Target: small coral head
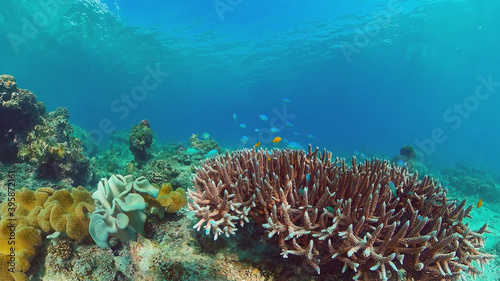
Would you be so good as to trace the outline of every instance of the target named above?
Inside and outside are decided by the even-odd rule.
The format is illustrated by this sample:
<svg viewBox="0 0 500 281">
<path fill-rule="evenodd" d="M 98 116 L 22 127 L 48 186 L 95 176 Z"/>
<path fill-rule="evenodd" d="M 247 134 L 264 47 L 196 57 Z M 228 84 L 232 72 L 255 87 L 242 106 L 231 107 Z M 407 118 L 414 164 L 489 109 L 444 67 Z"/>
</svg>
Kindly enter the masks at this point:
<svg viewBox="0 0 500 281">
<path fill-rule="evenodd" d="M 149 128 L 150 127 L 150 123 L 147 119 L 143 119 L 141 122 L 143 125 Z"/>
</svg>

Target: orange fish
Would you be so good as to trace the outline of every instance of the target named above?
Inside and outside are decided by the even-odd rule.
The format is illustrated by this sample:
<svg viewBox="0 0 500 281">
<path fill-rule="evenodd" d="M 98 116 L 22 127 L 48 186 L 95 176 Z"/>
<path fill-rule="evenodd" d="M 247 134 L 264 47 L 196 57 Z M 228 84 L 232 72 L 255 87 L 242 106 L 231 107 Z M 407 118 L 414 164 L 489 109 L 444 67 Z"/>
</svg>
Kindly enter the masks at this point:
<svg viewBox="0 0 500 281">
<path fill-rule="evenodd" d="M 260 141 L 258 142 L 254 145 L 255 148 L 256 146 L 256 148 L 260 146 Z"/>
<path fill-rule="evenodd" d="M 276 137 L 273 139 L 273 143 L 278 143 L 282 140 L 281 139 L 280 137 Z"/>
<path fill-rule="evenodd" d="M 483 204 L 483 202 L 481 198 L 477 204 L 477 208 L 480 208 Z"/>
</svg>

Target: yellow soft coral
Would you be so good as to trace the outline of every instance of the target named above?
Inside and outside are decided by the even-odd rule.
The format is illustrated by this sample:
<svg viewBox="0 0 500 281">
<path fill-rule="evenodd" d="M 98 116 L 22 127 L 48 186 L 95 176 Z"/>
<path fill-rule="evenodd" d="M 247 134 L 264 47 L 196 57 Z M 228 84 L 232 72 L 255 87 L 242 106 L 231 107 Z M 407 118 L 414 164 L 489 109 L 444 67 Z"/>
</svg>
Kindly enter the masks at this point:
<svg viewBox="0 0 500 281">
<path fill-rule="evenodd" d="M 20 281 L 29 280 L 25 273 L 29 268 L 30 262 L 33 258 L 35 254 L 35 249 L 37 245 L 41 243 L 41 238 L 39 232 L 33 227 L 27 225 L 27 221 L 22 217 L 16 216 L 10 216 L 10 213 L 6 212 L 2 214 L 2 218 L 0 221 L 0 280 L 5 281 L 11 280 Z"/>
<path fill-rule="evenodd" d="M 186 205 L 186 193 L 184 189 L 178 187 L 174 192 L 172 185 L 169 183 L 161 186 L 158 197 L 155 199 L 150 196 L 144 196 L 145 201 L 148 205 L 148 209 L 150 213 L 154 213 L 158 214 L 162 219 L 165 212 L 173 213 L 178 211 L 178 210 Z M 157 187 L 154 183 L 153 186 Z"/>
<path fill-rule="evenodd" d="M 29 263 L 35 254 L 35 247 L 42 242 L 38 228 L 46 232 L 56 231 L 65 233 L 69 237 L 79 241 L 88 235 L 89 219 L 86 215 L 94 211 L 95 205 L 90 193 L 81 186 L 70 191 L 62 190 L 55 191 L 51 188 L 40 188 L 36 191 L 32 191 L 25 188 L 15 192 L 15 212 L 9 202 L 0 203 L 0 280 L 29 280 L 24 273 L 29 269 Z M 12 243 L 11 237 L 15 238 L 15 272 L 9 272 L 9 265 Z M 15 230 L 11 230 L 12 219 L 15 219 L 16 225 Z"/>
<path fill-rule="evenodd" d="M 16 191 L 16 200 L 17 206 L 15 215 L 26 219 L 28 225 L 41 229 L 45 232 L 50 232 L 53 230 L 59 232 L 65 232 L 68 237 L 79 241 L 88 235 L 88 229 L 89 219 L 86 214 L 94 212 L 95 206 L 90 193 L 82 187 L 71 189 L 71 193 L 67 190 L 59 190 L 55 191 L 51 188 L 41 188 L 35 191 L 24 189 Z M 6 212 L 7 206 L 6 202 L 0 205 L 0 212 Z"/>
<path fill-rule="evenodd" d="M 59 232 L 65 232 L 67 236 L 78 241 L 82 239 L 88 235 L 88 231 L 89 219 L 86 214 L 94 212 L 95 206 L 91 194 L 82 187 L 73 188 L 71 193 L 67 190 L 61 190 L 55 191 L 53 195 L 48 198 L 44 205 L 44 209 L 40 211 L 37 217 L 42 229 L 46 232 L 50 231 L 51 228 Z"/>
</svg>

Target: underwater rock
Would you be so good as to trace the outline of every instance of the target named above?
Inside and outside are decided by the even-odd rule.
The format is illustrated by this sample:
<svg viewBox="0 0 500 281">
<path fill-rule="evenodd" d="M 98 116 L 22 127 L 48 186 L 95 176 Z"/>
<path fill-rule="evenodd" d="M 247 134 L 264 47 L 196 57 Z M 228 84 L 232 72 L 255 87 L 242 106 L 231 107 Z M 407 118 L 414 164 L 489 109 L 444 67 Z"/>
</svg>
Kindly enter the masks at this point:
<svg viewBox="0 0 500 281">
<path fill-rule="evenodd" d="M 19 146 L 26 137 L 26 135 L 34 126 L 42 121 L 42 116 L 46 113 L 44 104 L 38 101 L 36 97 L 31 91 L 18 89 L 14 77 L 9 75 L 0 75 L 0 120 L 3 122 L 0 122 L 0 162 L 5 163 L 10 163 L 18 161 L 17 154 Z"/>
<path fill-rule="evenodd" d="M 0 92 L 3 92 L 3 94 L 10 93 L 17 91 L 17 83 L 14 76 L 10 75 L 2 74 L 4 75 L 0 75 Z M 3 100 L 3 96 L 2 94 L 2 98 Z"/>
<path fill-rule="evenodd" d="M 407 158 L 407 159 L 412 160 L 416 157 L 416 152 L 415 148 L 411 145 L 405 145 L 407 146 L 403 146 L 400 150 L 400 155 Z"/>
<path fill-rule="evenodd" d="M 150 123 L 146 120 L 142 120 L 139 124 L 135 125 L 131 128 L 129 139 L 129 149 L 133 154 L 136 162 L 141 163 L 145 162 L 148 157 L 147 149 L 150 147 L 153 142 L 153 134 L 150 128 Z"/>
<path fill-rule="evenodd" d="M 399 166 L 402 167 L 406 166 L 409 170 L 411 172 L 418 172 L 421 174 L 428 174 L 426 167 L 424 166 L 419 162 L 415 160 L 417 155 L 417 151 L 415 149 L 412 145 L 404 145 L 400 150 L 400 154 L 396 155 L 391 158 L 391 162 L 395 163 Z"/>
<path fill-rule="evenodd" d="M 197 153 L 201 154 L 202 157 L 207 153 L 213 150 L 215 150 L 220 151 L 220 147 L 219 145 L 214 139 L 210 138 L 200 140 L 196 134 L 193 134 L 190 138 L 189 140 L 190 144 L 190 148 L 195 149 L 198 151 Z"/>
<path fill-rule="evenodd" d="M 41 122 L 33 127 L 33 129 L 27 133 L 25 138 L 20 144 L 17 153 L 19 159 L 30 162 L 37 167 L 37 178 L 41 179 L 60 180 L 68 180 L 72 186 L 85 185 L 91 183 L 93 179 L 93 174 L 91 170 L 89 157 L 84 153 L 82 141 L 73 135 L 74 129 L 72 125 L 68 122 L 69 114 L 67 108 L 59 108 L 42 117 Z"/>
<path fill-rule="evenodd" d="M 477 196 L 484 199 L 485 201 L 497 203 L 500 202 L 500 185 L 497 184 L 497 181 L 493 173 L 484 168 L 470 164 L 457 163 L 453 166 L 444 170 L 444 177 L 449 183 L 449 185 L 463 193 L 468 195 Z"/>
</svg>

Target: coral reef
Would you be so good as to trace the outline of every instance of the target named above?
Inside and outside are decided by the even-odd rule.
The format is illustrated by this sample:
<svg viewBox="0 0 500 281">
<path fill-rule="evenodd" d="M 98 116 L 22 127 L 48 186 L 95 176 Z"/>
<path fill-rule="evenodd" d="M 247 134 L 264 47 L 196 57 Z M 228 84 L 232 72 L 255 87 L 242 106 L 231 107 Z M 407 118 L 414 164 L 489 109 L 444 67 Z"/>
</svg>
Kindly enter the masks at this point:
<svg viewBox="0 0 500 281">
<path fill-rule="evenodd" d="M 411 160 L 415 159 L 416 155 L 416 151 L 414 147 L 411 145 L 405 145 L 407 146 L 403 146 L 400 150 L 400 155 L 404 157 L 409 160 Z"/>
<path fill-rule="evenodd" d="M 148 212 L 152 214 L 158 214 L 160 218 L 164 217 L 165 212 L 174 213 L 186 205 L 186 193 L 184 189 L 178 187 L 174 192 L 171 184 L 163 184 L 159 190 L 158 197 L 154 198 L 149 195 L 145 196 L 144 197 L 148 207 Z"/>
<path fill-rule="evenodd" d="M 296 255 L 304 258 L 305 262 L 317 271 L 327 275 L 332 271 L 340 270 L 355 280 L 394 280 L 401 276 L 418 280 L 456 280 L 468 273 L 473 275 L 481 273 L 478 267 L 494 257 L 480 251 L 484 244 L 484 234 L 487 230 L 487 223 L 477 231 L 473 231 L 461 221 L 469 216 L 473 206 L 466 207 L 466 202 L 457 203 L 447 199 L 446 192 L 429 176 L 419 182 L 417 174 L 409 174 L 407 170 L 380 160 L 367 161 L 358 165 L 354 157 L 352 167 L 347 166 L 344 160 L 337 159 L 332 162 L 331 153 L 325 151 L 321 154 L 309 147 L 309 151 L 295 150 L 241 150 L 206 160 L 193 179 L 195 191 L 189 190 L 189 207 L 199 220 L 194 226 L 198 231 L 203 227 L 206 234 L 213 233 L 214 239 L 223 234 L 227 236 L 234 235 L 238 227 L 248 223 L 250 218 L 267 230 L 269 236 L 282 250 L 282 256 Z"/>
<path fill-rule="evenodd" d="M 27 135 L 25 140 L 19 145 L 18 155 L 20 159 L 28 161 L 37 166 L 37 177 L 42 178 L 49 178 L 53 180 L 57 180 L 66 179 L 72 185 L 81 185 L 91 182 L 92 178 L 92 173 L 90 167 L 90 160 L 84 152 L 81 140 L 73 136 L 73 126 L 68 122 L 69 114 L 66 108 L 57 108 L 56 111 L 50 113 L 42 118 L 42 122 L 34 127 Z"/>
<path fill-rule="evenodd" d="M 37 101 L 36 96 L 28 90 L 18 89 L 14 77 L 9 75 L 0 75 L 0 120 L 3 120 L 0 123 L 0 162 L 7 163 L 11 163 L 16 161 L 18 148 L 21 142 L 25 139 L 26 135 L 34 126 L 42 121 L 41 118 L 45 113 L 45 107 L 42 102 Z"/>
<path fill-rule="evenodd" d="M 117 237 L 120 241 L 125 242 L 135 238 L 137 233 L 142 234 L 146 217 L 146 204 L 141 194 L 145 195 L 149 195 L 154 198 L 158 197 L 159 190 L 151 185 L 144 177 L 139 177 L 134 181 L 131 175 L 125 176 L 117 175 L 112 177 L 108 180 L 104 178 L 99 182 L 97 190 L 92 196 L 96 203 L 96 208 L 90 217 L 90 222 L 89 231 L 93 239 L 100 248 L 109 248 L 110 244 L 108 240 L 111 237 Z"/>
<path fill-rule="evenodd" d="M 154 159 L 150 161 L 144 168 L 145 176 L 149 182 L 159 184 L 169 181 L 169 179 L 174 179 L 180 173 L 175 169 L 170 161 L 162 159 Z"/>
<path fill-rule="evenodd" d="M 217 142 L 213 139 L 212 138 L 208 138 L 203 140 L 199 140 L 197 135 L 193 134 L 189 139 L 190 147 L 197 150 L 201 155 L 204 155 L 213 150 L 221 151 L 220 150 L 220 148 Z"/>
<path fill-rule="evenodd" d="M 418 162 L 415 160 L 417 156 L 417 152 L 413 146 L 411 145 L 404 145 L 400 150 L 400 154 L 392 157 L 390 161 L 397 164 L 395 165 L 402 167 L 402 166 L 406 166 L 409 170 L 411 172 L 417 172 L 427 174 L 426 168 L 422 163 Z"/>
<path fill-rule="evenodd" d="M 135 165 L 133 155 L 131 155 L 129 148 L 128 141 L 130 133 L 125 131 L 113 130 L 109 136 L 110 140 L 107 149 L 99 153 L 91 159 L 92 166 L 94 166 L 96 173 L 99 178 L 108 178 L 116 174 L 132 174 L 139 170 Z"/>
<path fill-rule="evenodd" d="M 468 164 L 457 163 L 452 167 L 445 169 L 444 172 L 445 179 L 449 182 L 450 185 L 464 194 L 478 196 L 486 201 L 498 203 L 500 200 L 500 185 L 498 184 L 498 180 L 493 173 L 484 168 Z"/>
<path fill-rule="evenodd" d="M 0 75 L 0 91 L 3 94 L 1 97 L 3 100 L 3 95 L 5 95 L 13 92 L 17 91 L 17 83 L 14 76 L 10 75 L 2 74 L 4 75 Z"/>
<path fill-rule="evenodd" d="M 129 149 L 133 154 L 136 162 L 140 165 L 147 160 L 148 156 L 147 150 L 153 142 L 153 134 L 150 128 L 150 123 L 146 120 L 142 120 L 139 124 L 132 126 L 129 137 Z"/>
</svg>

